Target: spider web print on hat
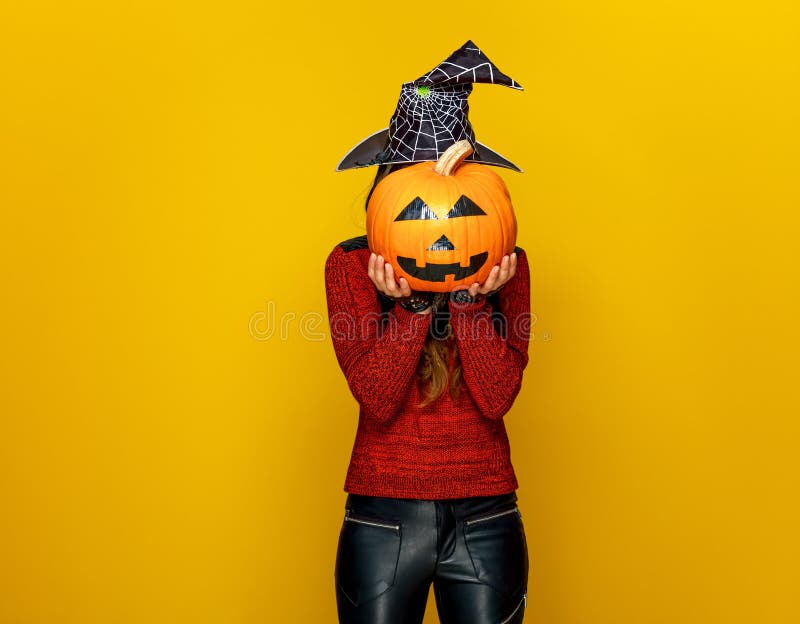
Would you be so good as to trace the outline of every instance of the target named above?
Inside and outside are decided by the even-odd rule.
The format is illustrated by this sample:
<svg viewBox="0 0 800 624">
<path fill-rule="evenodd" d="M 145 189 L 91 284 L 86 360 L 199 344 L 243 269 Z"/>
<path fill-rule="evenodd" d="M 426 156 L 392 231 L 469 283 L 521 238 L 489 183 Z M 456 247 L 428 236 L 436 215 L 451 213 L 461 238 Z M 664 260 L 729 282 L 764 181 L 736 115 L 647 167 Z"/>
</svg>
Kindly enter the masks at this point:
<svg viewBox="0 0 800 624">
<path fill-rule="evenodd" d="M 471 84 L 430 88 L 426 86 L 407 83 L 402 89 L 397 111 L 390 122 L 390 148 L 387 153 L 391 160 L 398 162 L 409 162 L 435 160 L 449 147 L 459 140 L 468 139 L 472 145 L 475 141 L 474 133 L 467 117 L 468 107 L 467 98 L 472 89 Z"/>
<path fill-rule="evenodd" d="M 435 161 L 455 142 L 466 138 L 476 150 L 465 160 L 507 167 L 521 172 L 517 166 L 476 140 L 474 131 L 468 117 L 468 99 L 473 83 L 498 84 L 520 90 L 522 86 L 498 69 L 471 40 L 430 71 L 414 81 L 403 84 L 396 110 L 390 121 L 389 128 L 372 135 L 351 150 L 339 164 L 337 170 L 381 164 Z"/>
</svg>

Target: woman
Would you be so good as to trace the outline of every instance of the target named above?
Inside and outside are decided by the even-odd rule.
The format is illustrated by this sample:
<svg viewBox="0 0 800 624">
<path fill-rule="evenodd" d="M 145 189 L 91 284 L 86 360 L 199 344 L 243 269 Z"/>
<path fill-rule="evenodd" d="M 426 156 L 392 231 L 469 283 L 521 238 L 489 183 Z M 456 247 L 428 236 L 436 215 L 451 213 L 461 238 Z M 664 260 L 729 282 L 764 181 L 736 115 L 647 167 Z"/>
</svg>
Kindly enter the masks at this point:
<svg viewBox="0 0 800 624">
<path fill-rule="evenodd" d="M 529 566 L 524 529 L 515 491 L 518 487 L 503 419 L 519 391 L 528 356 L 530 322 L 528 265 L 524 249 L 506 256 L 483 283 L 441 294 L 412 292 L 404 278 L 396 280 L 392 266 L 369 251 L 365 235 L 338 244 L 327 258 L 325 276 L 331 333 L 337 359 L 360 408 L 358 428 L 344 488 L 348 493 L 335 566 L 338 613 L 340 624 L 421 624 L 431 583 L 442 624 L 509 624 L 523 622 Z M 371 188 L 392 171 L 393 165 L 381 165 Z"/>
</svg>

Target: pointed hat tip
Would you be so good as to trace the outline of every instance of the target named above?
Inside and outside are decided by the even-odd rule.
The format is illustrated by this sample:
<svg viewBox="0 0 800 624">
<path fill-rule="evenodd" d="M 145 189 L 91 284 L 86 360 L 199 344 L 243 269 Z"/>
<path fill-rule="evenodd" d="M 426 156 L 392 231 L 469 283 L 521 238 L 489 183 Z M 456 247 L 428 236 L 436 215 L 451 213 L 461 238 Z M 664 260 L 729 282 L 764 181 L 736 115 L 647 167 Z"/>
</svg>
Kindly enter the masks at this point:
<svg viewBox="0 0 800 624">
<path fill-rule="evenodd" d="M 468 39 L 461 47 L 452 54 L 450 58 L 454 56 L 459 52 L 475 51 L 479 55 L 484 57 L 489 64 L 496 69 L 497 69 L 484 53 L 480 47 L 471 39 Z M 518 90 L 523 91 L 524 89 L 522 85 L 521 85 L 509 76 L 506 76 L 511 83 L 503 85 Z"/>
</svg>

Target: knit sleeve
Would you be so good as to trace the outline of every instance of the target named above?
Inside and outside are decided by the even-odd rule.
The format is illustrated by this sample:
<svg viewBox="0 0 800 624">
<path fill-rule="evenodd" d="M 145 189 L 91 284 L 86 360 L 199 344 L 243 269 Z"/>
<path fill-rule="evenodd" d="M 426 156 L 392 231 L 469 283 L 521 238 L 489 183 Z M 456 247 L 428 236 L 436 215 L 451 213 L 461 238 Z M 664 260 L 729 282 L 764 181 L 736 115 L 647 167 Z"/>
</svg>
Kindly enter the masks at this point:
<svg viewBox="0 0 800 624">
<path fill-rule="evenodd" d="M 484 416 L 491 419 L 500 419 L 507 413 L 520 390 L 523 372 L 528 362 L 528 350 L 531 320 L 530 307 L 530 284 L 529 269 L 525 252 L 517 248 L 517 267 L 514 277 L 499 291 L 499 310 L 495 310 L 489 302 L 466 304 L 449 303 L 451 322 L 456 337 L 464 381 L 476 404 Z M 499 314 L 504 318 L 500 331 L 492 318 Z"/>
<path fill-rule="evenodd" d="M 399 409 L 415 373 L 431 320 L 431 315 L 410 312 L 397 305 L 389 311 L 387 323 L 382 323 L 378 292 L 367 274 L 367 270 L 354 253 L 347 253 L 338 245 L 328 257 L 325 267 L 326 292 L 331 336 L 337 359 L 353 395 L 361 406 L 363 417 L 387 422 Z"/>
</svg>

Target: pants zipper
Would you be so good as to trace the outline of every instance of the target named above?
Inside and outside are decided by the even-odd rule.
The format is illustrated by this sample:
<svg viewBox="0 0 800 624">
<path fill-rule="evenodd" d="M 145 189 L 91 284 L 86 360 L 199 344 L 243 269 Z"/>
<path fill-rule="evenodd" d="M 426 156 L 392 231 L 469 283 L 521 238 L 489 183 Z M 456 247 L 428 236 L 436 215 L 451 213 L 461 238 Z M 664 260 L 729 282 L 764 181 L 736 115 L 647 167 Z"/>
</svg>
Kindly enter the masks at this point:
<svg viewBox="0 0 800 624">
<path fill-rule="evenodd" d="M 500 624 L 507 624 L 516 614 L 519 610 L 522 605 L 527 605 L 526 598 L 526 594 L 523 594 L 522 598 L 517 606 L 511 614 L 507 618 L 503 620 Z"/>
<path fill-rule="evenodd" d="M 351 516 L 350 510 L 348 509 L 345 515 L 345 521 L 354 522 L 367 525 L 398 530 L 399 532 L 400 526 L 398 525 L 381 523 L 372 521 L 365 520 Z"/>
<path fill-rule="evenodd" d="M 468 526 L 475 523 L 484 521 L 492 519 L 512 513 L 519 513 L 518 507 L 514 507 L 514 508 L 500 512 L 487 516 L 473 519 L 465 521 L 465 525 Z"/>
</svg>

